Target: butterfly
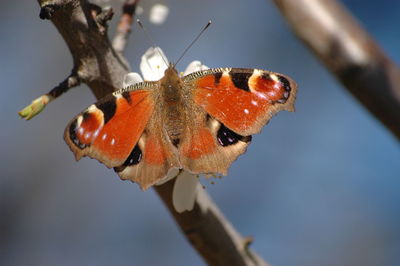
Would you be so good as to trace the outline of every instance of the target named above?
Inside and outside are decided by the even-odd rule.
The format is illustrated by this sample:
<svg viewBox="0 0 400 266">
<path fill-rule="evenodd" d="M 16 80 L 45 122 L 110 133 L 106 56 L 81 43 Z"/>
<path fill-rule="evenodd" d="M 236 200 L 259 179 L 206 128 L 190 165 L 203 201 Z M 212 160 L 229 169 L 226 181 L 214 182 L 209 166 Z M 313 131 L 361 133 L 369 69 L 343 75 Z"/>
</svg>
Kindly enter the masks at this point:
<svg viewBox="0 0 400 266">
<path fill-rule="evenodd" d="M 245 152 L 252 139 L 252 135 L 258 133 L 274 114 L 281 110 L 293 111 L 297 88 L 296 83 L 290 78 L 281 74 L 265 70 L 237 68 L 216 68 L 199 71 L 181 77 L 173 64 L 169 64 L 162 78 L 157 81 L 145 81 L 119 90 L 103 98 L 73 118 L 66 128 L 64 138 L 77 159 L 86 156 L 96 159 L 116 172 L 124 180 L 130 180 L 138 184 L 144 190 L 165 179 L 170 169 L 181 169 L 194 174 L 218 174 L 226 175 L 229 167 L 236 158 Z"/>
</svg>

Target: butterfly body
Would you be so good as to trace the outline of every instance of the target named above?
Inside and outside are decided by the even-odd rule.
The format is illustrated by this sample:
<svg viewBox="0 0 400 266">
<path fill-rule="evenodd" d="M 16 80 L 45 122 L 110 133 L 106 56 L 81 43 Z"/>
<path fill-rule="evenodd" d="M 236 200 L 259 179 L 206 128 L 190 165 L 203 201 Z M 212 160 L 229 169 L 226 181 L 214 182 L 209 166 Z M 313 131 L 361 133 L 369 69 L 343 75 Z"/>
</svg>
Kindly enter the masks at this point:
<svg viewBox="0 0 400 266">
<path fill-rule="evenodd" d="M 158 119 L 164 127 L 165 132 L 171 142 L 176 146 L 179 144 L 181 138 L 184 133 L 184 129 L 187 122 L 191 119 L 190 115 L 192 112 L 191 108 L 193 104 L 189 102 L 191 100 L 190 93 L 184 85 L 176 70 L 171 65 L 167 70 L 164 76 L 159 83 L 159 94 L 155 100 L 158 104 L 158 113 L 162 113 L 162 119 Z"/>
<path fill-rule="evenodd" d="M 232 68 L 218 68 L 195 72 L 181 78 L 172 64 L 159 81 L 139 83 L 115 92 L 88 108 L 72 120 L 66 129 L 64 137 L 77 159 L 87 155 L 98 160 L 116 171 L 121 178 L 131 180 L 139 184 L 144 190 L 165 178 L 170 169 L 183 169 L 192 173 L 220 173 L 226 175 L 230 165 L 240 154 L 244 153 L 251 140 L 251 135 L 259 132 L 274 114 L 282 109 L 292 111 L 297 88 L 295 82 L 283 75 L 263 70 Z"/>
</svg>

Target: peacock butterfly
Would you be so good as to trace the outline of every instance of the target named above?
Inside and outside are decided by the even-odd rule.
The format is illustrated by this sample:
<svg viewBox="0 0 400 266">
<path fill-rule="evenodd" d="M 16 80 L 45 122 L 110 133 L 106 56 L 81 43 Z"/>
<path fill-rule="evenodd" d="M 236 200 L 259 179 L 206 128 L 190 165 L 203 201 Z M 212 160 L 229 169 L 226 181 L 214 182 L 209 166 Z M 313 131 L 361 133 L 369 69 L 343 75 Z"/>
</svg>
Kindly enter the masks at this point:
<svg viewBox="0 0 400 266">
<path fill-rule="evenodd" d="M 159 81 L 146 81 L 124 88 L 109 95 L 89 107 L 73 119 L 66 128 L 64 138 L 78 160 L 84 156 L 95 158 L 108 167 L 114 169 L 122 179 L 130 180 L 139 184 L 142 189 L 146 189 L 166 178 L 168 171 L 173 168 L 182 169 L 195 174 L 219 173 L 225 175 L 232 162 L 240 155 L 244 153 L 251 140 L 253 134 L 259 133 L 272 116 L 281 110 L 293 111 L 297 85 L 291 78 L 281 74 L 259 69 L 229 68 L 216 68 L 199 71 L 180 77 L 174 65 L 170 64 Z"/>
</svg>

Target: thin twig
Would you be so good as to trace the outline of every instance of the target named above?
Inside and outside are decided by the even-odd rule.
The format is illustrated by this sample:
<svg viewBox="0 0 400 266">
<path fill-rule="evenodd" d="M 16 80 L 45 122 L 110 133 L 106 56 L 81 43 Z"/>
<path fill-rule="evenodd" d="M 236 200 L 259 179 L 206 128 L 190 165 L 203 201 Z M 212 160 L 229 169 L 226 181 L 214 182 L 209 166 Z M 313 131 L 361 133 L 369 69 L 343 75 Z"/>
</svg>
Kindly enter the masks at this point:
<svg viewBox="0 0 400 266">
<path fill-rule="evenodd" d="M 114 14 L 113 9 L 109 7 L 105 7 L 107 8 L 103 8 L 100 13 L 96 14 L 96 19 L 95 19 L 97 23 L 105 27 L 108 27 L 107 22 L 111 20 Z"/>
<path fill-rule="evenodd" d="M 126 0 L 124 4 L 123 5 L 123 11 L 118 25 L 117 28 L 115 36 L 113 40 L 113 47 L 116 52 L 122 54 L 124 51 L 127 44 L 128 40 L 130 34 L 134 16 L 137 5 L 139 2 L 139 0 Z"/>
<path fill-rule="evenodd" d="M 290 25 L 297 35 L 323 62 L 327 67 L 358 100 L 400 140 L 400 70 L 382 51 L 376 43 L 341 4 L 334 0 L 273 0 L 287 19 Z"/>
<path fill-rule="evenodd" d="M 75 71 L 73 70 L 71 74 L 63 81 L 57 86 L 55 87 L 48 93 L 46 94 L 55 99 L 58 97 L 62 94 L 68 91 L 68 90 L 77 86 L 80 84 L 80 80 Z"/>
<path fill-rule="evenodd" d="M 47 105 L 49 103 L 70 89 L 79 85 L 80 81 L 74 69 L 71 74 L 67 78 L 54 88 L 48 93 L 32 101 L 32 103 L 24 108 L 19 112 L 20 117 L 27 120 L 31 119 L 40 113 Z"/>
<path fill-rule="evenodd" d="M 123 78 L 129 70 L 123 63 L 124 58 L 112 48 L 105 32 L 92 25 L 96 25 L 95 18 L 91 13 L 86 1 L 80 0 L 59 0 L 55 1 L 43 0 L 38 0 L 42 9 L 46 9 L 46 3 L 52 4 L 50 19 L 66 41 L 74 60 L 74 69 L 78 69 L 77 74 L 81 82 L 87 84 L 98 99 L 112 92 L 121 87 Z M 180 227 L 195 249 L 201 254 L 205 261 L 215 265 L 268 265 L 249 248 L 249 240 L 240 236 L 229 222 L 221 213 L 203 189 L 198 191 L 195 207 L 193 211 L 177 214 L 171 204 L 174 179 L 156 188 L 157 192 L 168 208 Z M 127 38 L 129 32 L 128 28 L 124 38 Z M 120 51 L 124 49 L 127 40 Z M 42 12 L 46 14 L 47 10 Z"/>
</svg>

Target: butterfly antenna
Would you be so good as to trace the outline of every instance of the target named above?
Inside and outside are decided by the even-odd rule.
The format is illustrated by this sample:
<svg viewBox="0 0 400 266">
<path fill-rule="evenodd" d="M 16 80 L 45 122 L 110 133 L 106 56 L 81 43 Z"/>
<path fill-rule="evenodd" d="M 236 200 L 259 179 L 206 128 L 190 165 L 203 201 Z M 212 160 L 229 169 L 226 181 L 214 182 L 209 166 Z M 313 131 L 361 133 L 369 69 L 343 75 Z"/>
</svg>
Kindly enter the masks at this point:
<svg viewBox="0 0 400 266">
<path fill-rule="evenodd" d="M 144 32 L 146 37 L 149 41 L 150 42 L 152 47 L 157 51 L 166 65 L 166 66 L 170 66 L 169 65 L 167 61 L 164 57 L 162 53 L 161 53 L 159 49 L 157 49 L 157 46 L 154 40 L 148 32 L 146 28 L 143 26 L 142 22 L 138 19 L 137 18 L 137 22 L 141 28 Z"/>
<path fill-rule="evenodd" d="M 200 32 L 196 37 L 187 47 L 178 59 L 174 65 L 174 68 L 178 63 L 183 57 L 186 53 L 200 37 L 203 33 L 211 24 L 211 19 Z"/>
</svg>

